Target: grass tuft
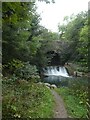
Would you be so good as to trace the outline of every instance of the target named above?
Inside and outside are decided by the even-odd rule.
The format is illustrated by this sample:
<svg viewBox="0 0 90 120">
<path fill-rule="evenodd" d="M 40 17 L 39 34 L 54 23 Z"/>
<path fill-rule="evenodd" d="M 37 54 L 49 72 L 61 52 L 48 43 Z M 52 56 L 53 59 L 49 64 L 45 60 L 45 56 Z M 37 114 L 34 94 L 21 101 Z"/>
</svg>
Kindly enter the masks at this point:
<svg viewBox="0 0 90 120">
<path fill-rule="evenodd" d="M 52 118 L 53 115 L 54 101 L 53 97 L 49 89 L 42 85 L 41 85 L 34 83 L 28 82 L 14 83 L 16 82 L 12 83 L 9 82 L 5 83 L 4 81 L 3 86 L 3 100 L 2 105 L 3 103 L 2 114 L 3 118 L 10 118 L 8 119 L 14 118 L 18 119 L 19 118 Z"/>
</svg>

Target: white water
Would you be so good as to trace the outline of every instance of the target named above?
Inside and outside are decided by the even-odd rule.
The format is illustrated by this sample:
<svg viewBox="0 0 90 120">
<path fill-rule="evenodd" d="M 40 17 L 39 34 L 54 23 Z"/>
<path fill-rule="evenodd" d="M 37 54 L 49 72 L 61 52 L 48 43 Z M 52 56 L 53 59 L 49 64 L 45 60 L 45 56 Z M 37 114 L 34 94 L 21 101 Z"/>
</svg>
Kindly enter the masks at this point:
<svg viewBox="0 0 90 120">
<path fill-rule="evenodd" d="M 44 75 L 51 76 L 49 75 L 56 76 L 60 76 L 69 77 L 69 76 L 65 67 L 61 67 L 53 66 L 49 66 L 51 67 L 46 67 L 48 68 L 44 69 Z"/>
</svg>

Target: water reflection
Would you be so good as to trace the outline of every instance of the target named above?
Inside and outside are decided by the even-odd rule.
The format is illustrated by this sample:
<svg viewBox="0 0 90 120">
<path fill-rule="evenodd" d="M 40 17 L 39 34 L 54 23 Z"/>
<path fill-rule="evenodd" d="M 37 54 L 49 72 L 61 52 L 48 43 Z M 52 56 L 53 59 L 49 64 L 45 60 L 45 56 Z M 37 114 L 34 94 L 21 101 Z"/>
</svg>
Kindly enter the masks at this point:
<svg viewBox="0 0 90 120">
<path fill-rule="evenodd" d="M 81 84 L 82 86 L 82 84 L 87 85 L 88 85 L 88 79 L 85 77 L 69 77 L 55 76 L 46 76 L 48 77 L 44 77 L 42 81 L 46 83 L 46 82 L 51 84 L 55 84 L 57 87 L 64 86 L 68 87 L 71 86 L 72 83 L 73 85 L 74 81 L 76 83 L 80 82 Z"/>
<path fill-rule="evenodd" d="M 68 80 L 71 79 L 71 78 L 59 76 L 47 76 L 49 77 L 44 77 L 43 80 L 43 82 L 48 82 L 46 83 L 54 84 L 59 87 L 60 86 L 68 86 Z"/>
</svg>

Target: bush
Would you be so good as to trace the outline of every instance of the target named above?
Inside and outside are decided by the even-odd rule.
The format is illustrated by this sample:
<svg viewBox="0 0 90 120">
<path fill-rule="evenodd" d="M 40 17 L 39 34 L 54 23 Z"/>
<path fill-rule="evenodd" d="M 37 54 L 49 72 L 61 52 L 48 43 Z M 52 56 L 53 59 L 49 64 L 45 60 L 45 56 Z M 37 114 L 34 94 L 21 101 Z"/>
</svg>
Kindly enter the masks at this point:
<svg viewBox="0 0 90 120">
<path fill-rule="evenodd" d="M 29 62 L 25 62 L 27 63 L 23 63 L 25 64 L 21 67 L 17 69 L 16 70 L 15 72 L 16 76 L 20 77 L 18 78 L 29 80 L 31 78 L 35 78 L 36 75 L 38 78 L 38 71 L 36 67 L 37 66 L 30 65 Z"/>
<path fill-rule="evenodd" d="M 76 91 L 72 91 L 73 87 L 72 89 L 67 87 L 61 87 L 57 89 L 57 91 L 62 97 L 65 103 L 65 106 L 67 110 L 67 112 L 70 118 L 86 118 L 87 114 L 87 107 L 84 102 L 82 98 L 81 97 L 81 92 L 80 94 L 78 93 L 78 96 L 76 95 L 77 93 L 74 92 Z M 84 99 L 86 100 L 85 96 Z"/>
<path fill-rule="evenodd" d="M 17 78 L 15 74 L 11 75 L 13 76 L 7 77 L 3 77 L 2 82 L 4 84 L 11 84 L 9 85 L 15 84 L 18 80 L 18 76 Z"/>
<path fill-rule="evenodd" d="M 79 102 L 82 104 L 86 105 L 86 103 L 88 99 L 88 81 L 85 77 L 81 82 L 81 80 L 79 77 L 78 80 L 75 80 L 69 81 L 69 85 L 70 93 L 78 97 L 78 99 L 79 97 L 81 101 Z"/>
<path fill-rule="evenodd" d="M 3 74 L 7 73 L 10 74 L 15 74 L 13 73 L 17 70 L 16 69 L 23 67 L 24 63 L 23 65 L 23 62 L 17 59 L 14 59 L 6 65 L 3 65 Z"/>
<path fill-rule="evenodd" d="M 44 86 L 39 84 L 28 82 L 29 81 L 25 82 L 23 80 L 24 84 L 20 83 L 22 84 L 3 84 L 3 100 L 2 104 L 3 104 L 2 112 L 2 116 L 4 120 L 13 120 L 11 119 L 18 120 L 20 118 L 22 120 L 27 119 L 29 120 L 31 118 L 45 118 L 52 117 L 53 113 L 54 102 L 53 97 L 49 89 L 48 89 Z"/>
</svg>

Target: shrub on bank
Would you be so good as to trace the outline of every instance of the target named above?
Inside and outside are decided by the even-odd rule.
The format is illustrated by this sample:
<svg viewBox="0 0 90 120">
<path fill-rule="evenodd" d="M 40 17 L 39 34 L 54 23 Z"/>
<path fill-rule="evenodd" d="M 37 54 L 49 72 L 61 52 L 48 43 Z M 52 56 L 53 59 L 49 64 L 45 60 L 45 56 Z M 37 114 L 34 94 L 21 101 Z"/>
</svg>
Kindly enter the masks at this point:
<svg viewBox="0 0 90 120">
<path fill-rule="evenodd" d="M 87 112 L 88 114 L 87 109 L 87 104 L 86 106 L 87 102 L 87 92 L 85 88 L 85 85 L 84 87 L 82 86 L 80 87 L 79 81 L 76 85 L 75 80 L 74 82 L 73 80 L 71 85 L 73 86 L 66 87 L 62 87 L 57 89 L 57 92 L 62 96 L 65 103 L 65 105 L 69 115 L 70 115 L 71 118 L 86 118 L 87 116 Z"/>
<path fill-rule="evenodd" d="M 34 83 L 26 81 L 25 83 L 24 79 L 22 84 L 22 80 L 19 84 L 17 84 L 14 82 L 12 82 L 12 84 L 9 82 L 4 82 L 2 88 L 3 86 L 3 99 L 2 106 L 3 104 L 2 113 L 3 119 L 12 119 L 17 118 L 15 119 L 22 118 L 20 119 L 28 118 L 26 119 L 33 118 L 48 118 L 53 116 L 53 111 L 54 103 L 53 96 L 52 96 L 50 91 L 49 90 L 49 89 L 44 86 Z"/>
<path fill-rule="evenodd" d="M 21 61 L 17 59 L 13 59 L 12 61 L 8 62 L 8 63 L 3 65 L 3 70 L 2 68 L 3 74 L 4 76 L 5 74 L 5 76 L 14 74 L 15 71 L 19 68 L 23 67 L 24 66 L 24 62 Z"/>
<path fill-rule="evenodd" d="M 8 63 L 8 64 L 3 66 L 3 74 L 11 79 L 8 80 L 12 79 L 10 80 L 14 81 L 12 80 L 18 80 L 18 79 L 22 80 L 22 79 L 31 81 L 36 82 L 40 80 L 40 77 L 38 73 L 37 67 L 34 65 L 32 65 L 28 62 L 23 62 L 19 60 L 12 60 L 12 61 Z"/>
<path fill-rule="evenodd" d="M 23 63 L 25 64 L 21 67 L 17 69 L 16 68 L 15 75 L 22 79 L 30 80 L 28 79 L 32 78 L 35 78 L 36 76 L 39 77 L 38 72 L 38 71 L 35 65 L 30 65 L 29 62 L 25 62 L 27 63 Z"/>
</svg>

